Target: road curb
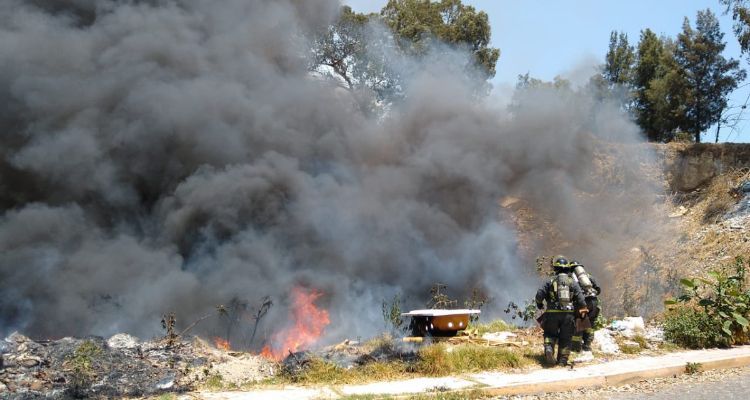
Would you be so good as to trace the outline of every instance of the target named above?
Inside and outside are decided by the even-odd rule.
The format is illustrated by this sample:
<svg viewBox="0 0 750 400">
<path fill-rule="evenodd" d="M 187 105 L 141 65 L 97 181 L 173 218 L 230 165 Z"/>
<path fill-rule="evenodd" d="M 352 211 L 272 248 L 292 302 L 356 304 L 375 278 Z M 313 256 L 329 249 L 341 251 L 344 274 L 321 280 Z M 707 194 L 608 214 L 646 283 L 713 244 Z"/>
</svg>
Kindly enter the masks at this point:
<svg viewBox="0 0 750 400">
<path fill-rule="evenodd" d="M 658 367 L 632 371 L 605 373 L 596 376 L 582 377 L 573 377 L 554 381 L 516 384 L 494 387 L 481 387 L 474 389 L 493 395 L 530 395 L 535 394 L 568 391 L 583 388 L 596 388 L 608 386 L 619 386 L 648 379 L 669 377 L 681 375 L 686 373 L 686 363 L 691 361 L 680 362 L 682 363 L 673 363 Z M 700 364 L 702 370 L 708 370 L 723 369 L 750 366 L 750 354 L 735 356 L 726 358 L 702 361 L 697 357 L 696 362 Z M 596 364 L 599 366 L 607 364 Z"/>
</svg>

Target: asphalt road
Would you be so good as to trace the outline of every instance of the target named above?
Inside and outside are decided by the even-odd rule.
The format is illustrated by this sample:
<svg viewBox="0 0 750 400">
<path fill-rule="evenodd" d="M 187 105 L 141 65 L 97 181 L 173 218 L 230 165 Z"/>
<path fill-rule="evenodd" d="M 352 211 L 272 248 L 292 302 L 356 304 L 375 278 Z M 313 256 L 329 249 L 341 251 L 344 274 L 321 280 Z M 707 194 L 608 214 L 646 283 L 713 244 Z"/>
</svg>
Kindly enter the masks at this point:
<svg viewBox="0 0 750 400">
<path fill-rule="evenodd" d="M 602 397 L 607 399 L 616 400 L 650 399 L 657 400 L 671 400 L 675 399 L 690 400 L 738 399 L 750 399 L 750 369 L 745 369 L 738 375 L 727 376 L 722 379 L 705 381 L 677 383 L 668 385 L 658 388 L 653 393 L 611 393 Z"/>
<path fill-rule="evenodd" d="M 622 386 L 591 389 L 581 389 L 567 392 L 549 393 L 541 395 L 498 397 L 494 400 L 598 400 L 602 399 L 621 400 L 651 399 L 656 400 L 697 400 L 750 399 L 750 367 L 721 370 L 712 370 L 692 375 L 680 375 L 675 377 L 659 378 L 634 383 Z"/>
</svg>

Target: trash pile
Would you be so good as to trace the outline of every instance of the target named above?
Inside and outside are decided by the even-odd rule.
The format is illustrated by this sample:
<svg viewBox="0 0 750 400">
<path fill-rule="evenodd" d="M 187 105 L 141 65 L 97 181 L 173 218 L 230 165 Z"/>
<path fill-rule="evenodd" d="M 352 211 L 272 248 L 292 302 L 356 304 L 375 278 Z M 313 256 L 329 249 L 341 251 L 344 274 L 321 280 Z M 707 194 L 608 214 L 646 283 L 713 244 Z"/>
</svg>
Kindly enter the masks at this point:
<svg viewBox="0 0 750 400">
<path fill-rule="evenodd" d="M 76 338 L 65 338 L 57 340 L 34 341 L 16 332 L 0 342 L 0 398 L 47 399 L 70 398 L 111 398 L 133 396 L 150 396 L 168 392 L 181 392 L 193 389 L 209 377 L 220 374 L 223 380 L 238 383 L 263 379 L 273 374 L 273 364 L 258 356 L 245 353 L 233 353 L 216 349 L 199 339 L 174 341 L 169 343 L 164 340 L 143 341 L 126 334 L 115 335 L 106 340 L 100 337 Z"/>
<path fill-rule="evenodd" d="M 617 354 L 621 353 L 621 346 L 625 346 L 635 348 L 643 348 L 644 342 L 648 349 L 656 348 L 660 343 L 664 342 L 664 336 L 663 329 L 657 326 L 646 326 L 642 317 L 626 317 L 621 320 L 612 321 L 606 328 L 598 330 L 594 332 L 594 346 L 598 348 L 601 353 L 606 354 Z M 633 340 L 637 338 L 641 340 Z"/>
</svg>

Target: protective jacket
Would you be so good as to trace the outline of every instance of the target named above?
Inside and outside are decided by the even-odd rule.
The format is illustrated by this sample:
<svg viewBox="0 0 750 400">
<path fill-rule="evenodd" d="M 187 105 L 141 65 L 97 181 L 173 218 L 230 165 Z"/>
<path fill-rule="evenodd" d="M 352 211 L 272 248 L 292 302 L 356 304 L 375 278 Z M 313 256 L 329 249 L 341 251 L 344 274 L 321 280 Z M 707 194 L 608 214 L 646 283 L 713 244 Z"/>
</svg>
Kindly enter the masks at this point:
<svg viewBox="0 0 750 400">
<path fill-rule="evenodd" d="M 568 275 L 568 274 L 562 273 L 555 276 L 544 284 L 537 292 L 535 298 L 538 309 L 543 308 L 543 304 L 546 303 L 547 312 L 571 312 L 586 307 L 585 298 L 579 285 Z M 567 281 L 570 292 L 570 300 L 565 305 L 558 297 L 558 283 L 562 275 Z"/>
<path fill-rule="evenodd" d="M 545 359 L 548 364 L 557 363 L 561 365 L 566 365 L 571 351 L 572 339 L 575 328 L 575 319 L 574 312 L 587 306 L 581 289 L 574 279 L 565 273 L 559 273 L 541 287 L 537 292 L 535 300 L 539 309 L 543 308 L 546 302 L 546 310 L 542 317 L 538 320 L 543 330 Z M 555 358 L 555 344 L 558 350 Z M 565 299 L 561 299 L 564 295 Z"/>
</svg>

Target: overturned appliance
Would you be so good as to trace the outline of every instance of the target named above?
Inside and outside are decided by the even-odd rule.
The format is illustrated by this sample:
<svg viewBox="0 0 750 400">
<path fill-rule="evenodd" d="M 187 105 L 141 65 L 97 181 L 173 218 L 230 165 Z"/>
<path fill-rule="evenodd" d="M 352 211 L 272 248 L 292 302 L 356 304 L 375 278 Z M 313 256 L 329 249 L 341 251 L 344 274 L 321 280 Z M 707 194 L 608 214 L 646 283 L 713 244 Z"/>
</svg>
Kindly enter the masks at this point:
<svg viewBox="0 0 750 400">
<path fill-rule="evenodd" d="M 466 329 L 469 323 L 471 315 L 477 315 L 481 313 L 481 310 L 459 309 L 454 310 L 442 309 L 425 309 L 421 310 L 413 310 L 407 313 L 402 313 L 401 317 L 411 317 L 411 321 L 409 327 L 413 336 L 439 336 L 446 337 L 455 336 L 461 330 Z"/>
</svg>

